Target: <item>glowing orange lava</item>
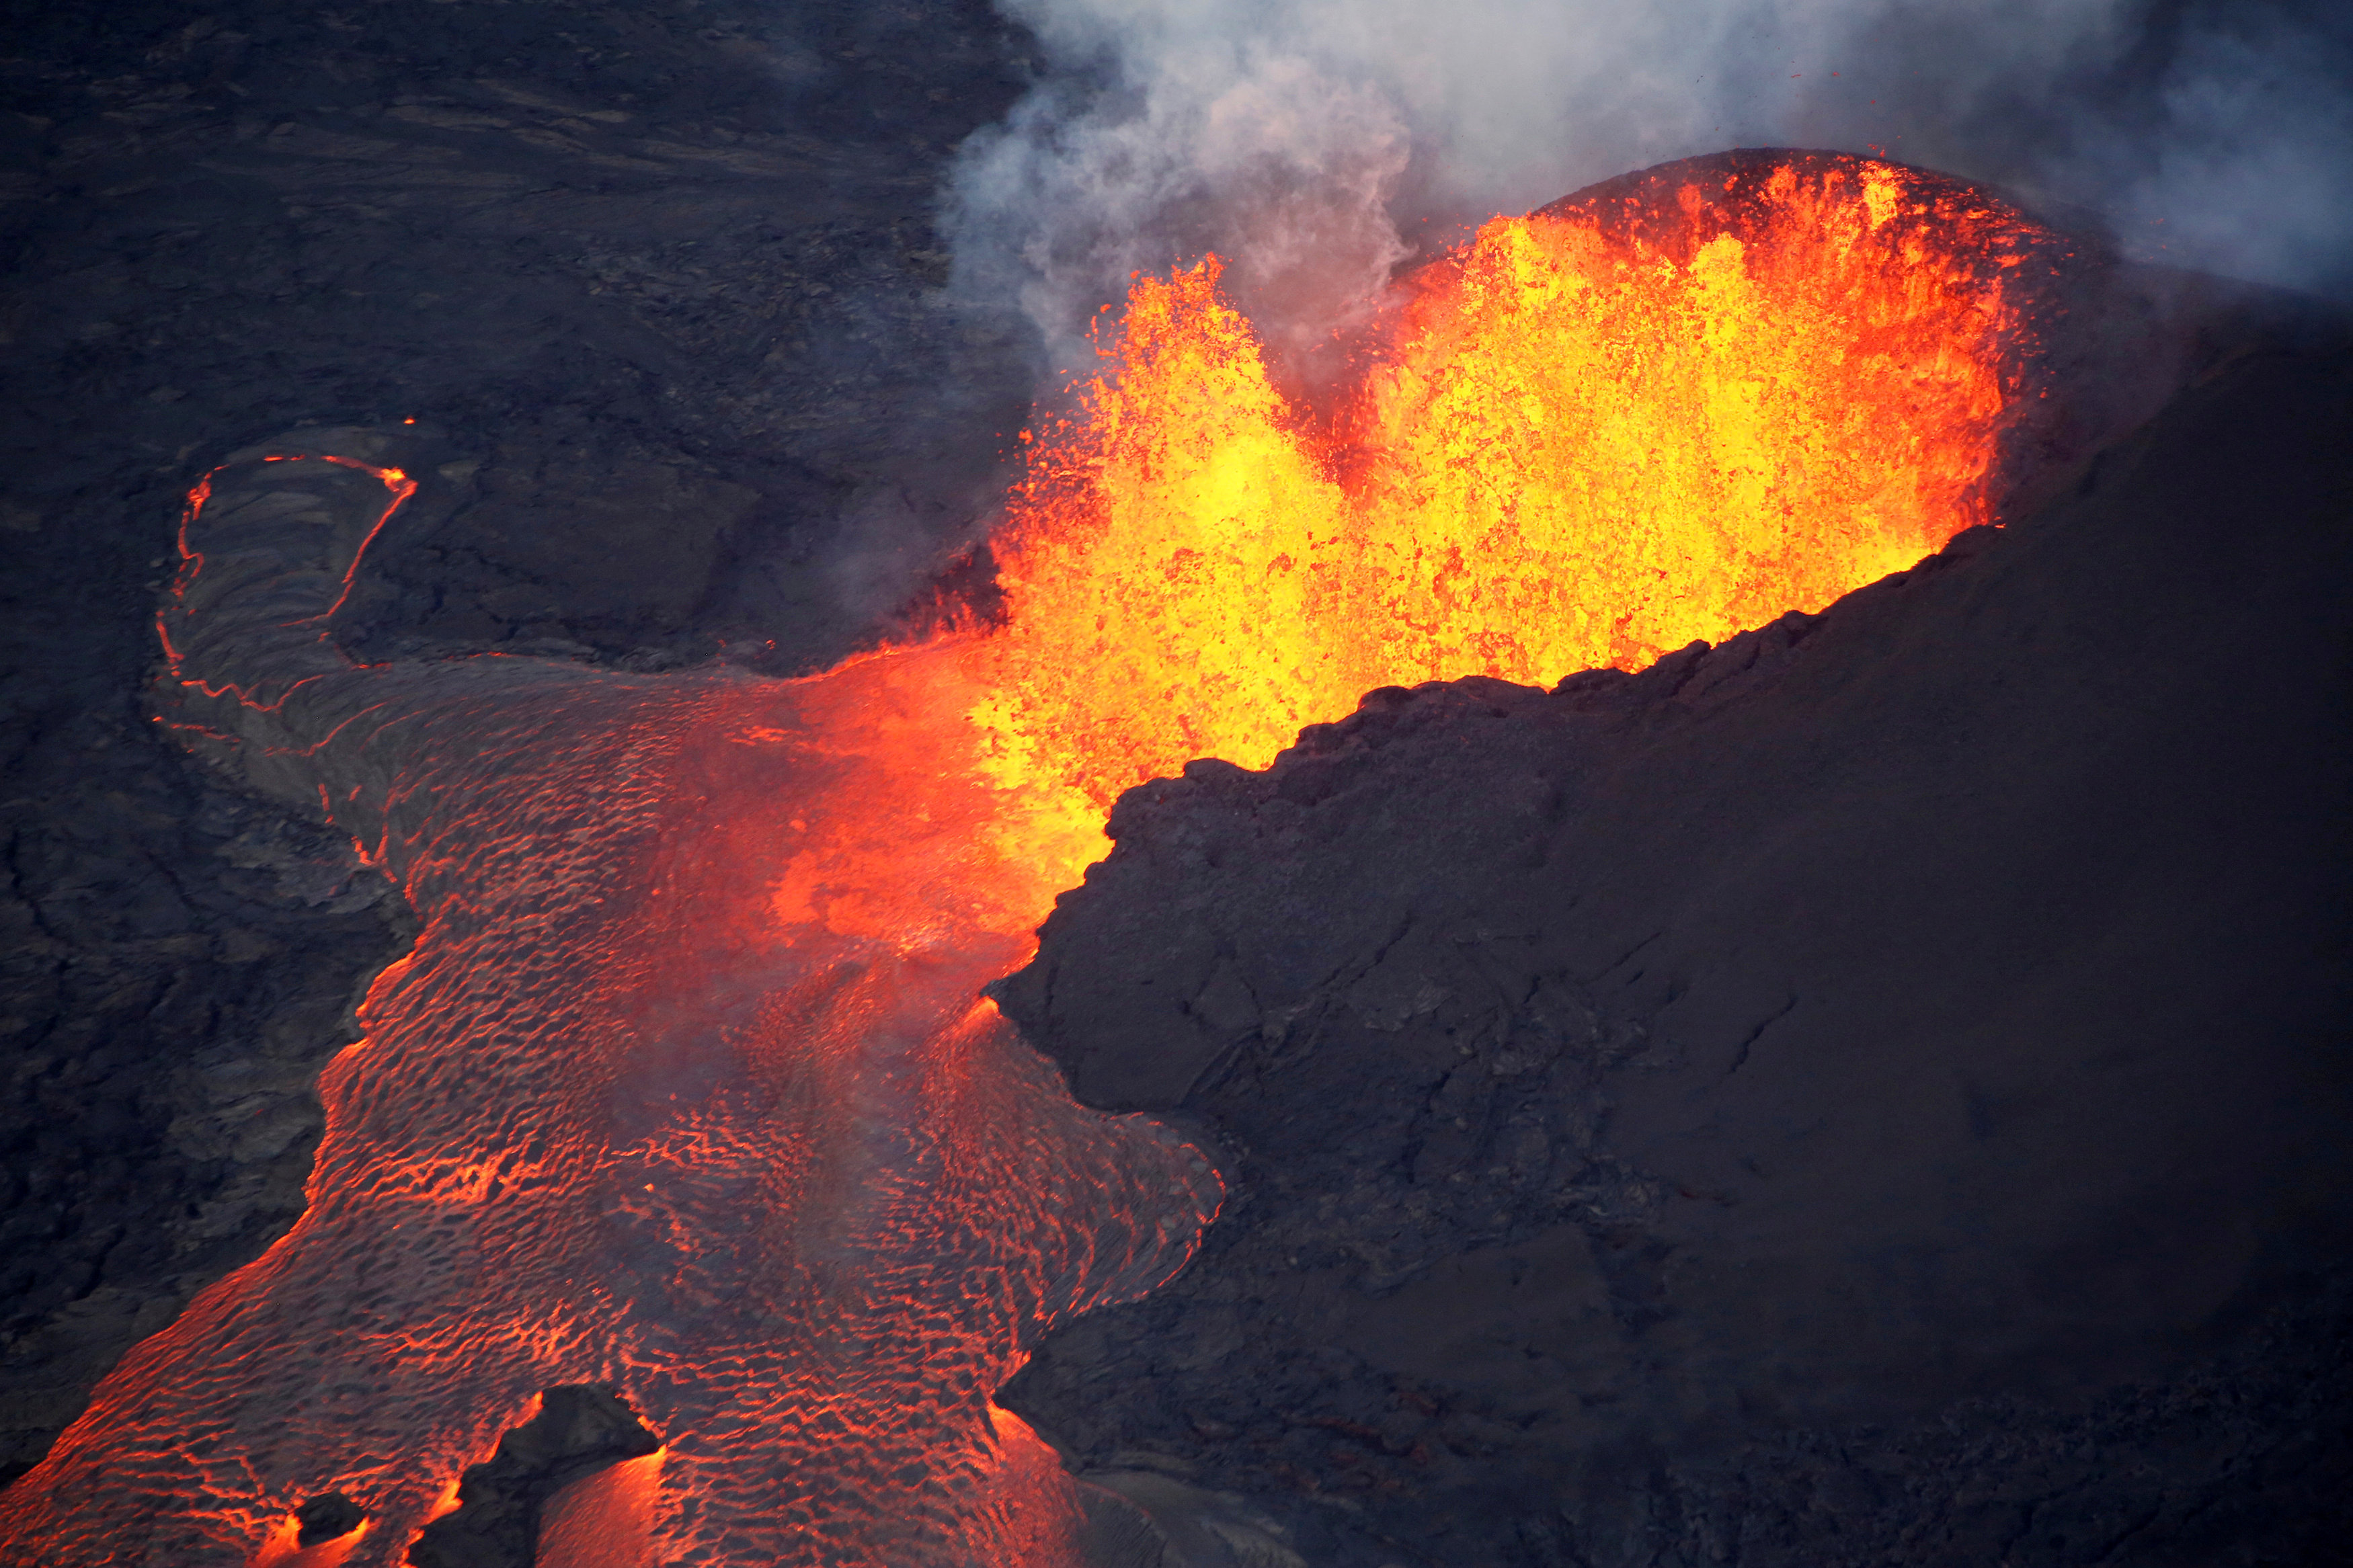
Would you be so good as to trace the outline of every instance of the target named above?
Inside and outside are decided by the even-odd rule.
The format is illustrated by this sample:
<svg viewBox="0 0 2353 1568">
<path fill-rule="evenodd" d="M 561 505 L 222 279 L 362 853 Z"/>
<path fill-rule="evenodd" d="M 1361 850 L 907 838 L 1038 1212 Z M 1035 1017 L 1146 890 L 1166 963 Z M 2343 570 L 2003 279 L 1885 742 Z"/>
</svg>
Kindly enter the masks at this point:
<svg viewBox="0 0 2353 1568">
<path fill-rule="evenodd" d="M 1220 1191 L 1198 1153 L 1150 1124 L 1082 1109 L 976 991 L 1028 956 L 1036 921 L 1103 848 L 1103 812 L 1120 791 L 1204 754 L 1261 766 L 1305 724 L 1343 715 L 1371 687 L 1472 673 L 1545 681 L 1825 604 L 1984 518 L 2016 313 L 2005 282 L 2039 240 L 2013 214 L 1892 166 L 1813 155 L 1760 169 L 1704 163 L 1522 219 L 1500 220 L 1412 279 L 1353 402 L 1314 420 L 1279 395 L 1248 323 L 1218 298 L 1216 263 L 1140 283 L 1078 417 L 1039 435 L 1000 541 L 1005 623 L 871 654 L 797 682 L 716 668 L 646 678 L 526 658 L 354 667 L 329 635 L 363 552 L 414 485 L 350 457 L 259 452 L 228 464 L 193 494 L 176 595 L 162 616 L 175 732 L 255 786 L 324 813 L 394 878 L 424 922 L 414 951 L 376 980 L 360 1013 L 367 1032 L 322 1078 L 328 1119 L 305 1213 L 287 1237 L 131 1352 L 40 1466 L 0 1496 L 0 1562 L 46 1568 L 138 1561 L 237 1568 L 390 1564 L 451 1504 L 454 1481 L 557 1384 L 617 1383 L 665 1446 L 563 1493 L 545 1519 L 551 1562 L 1079 1567 L 1078 1493 L 1042 1442 L 988 1399 L 1055 1321 L 1149 1289 L 1187 1256 Z M 367 1522 L 338 1542 L 300 1546 L 292 1510 L 331 1490 L 355 1500 Z"/>
<path fill-rule="evenodd" d="M 1640 668 L 1670 649 L 1809 610 L 1916 561 L 1989 514 L 1989 478 L 2015 376 L 2019 315 L 2010 279 L 2052 237 L 1968 188 L 1884 163 L 1818 156 L 1651 179 L 1637 205 L 1590 199 L 1486 225 L 1468 246 L 1415 274 L 1353 402 L 1320 426 L 1278 395 L 1248 323 L 1219 298 L 1217 261 L 1136 285 L 1106 371 L 1086 389 L 1082 416 L 1038 439 L 998 549 L 1008 617 L 982 721 L 998 734 L 1007 772 L 1066 780 L 1099 809 L 1129 784 L 1204 753 L 1261 767 L 1308 722 L 1345 714 L 1368 689 L 1476 674 L 1546 685 L 1587 667 Z"/>
</svg>

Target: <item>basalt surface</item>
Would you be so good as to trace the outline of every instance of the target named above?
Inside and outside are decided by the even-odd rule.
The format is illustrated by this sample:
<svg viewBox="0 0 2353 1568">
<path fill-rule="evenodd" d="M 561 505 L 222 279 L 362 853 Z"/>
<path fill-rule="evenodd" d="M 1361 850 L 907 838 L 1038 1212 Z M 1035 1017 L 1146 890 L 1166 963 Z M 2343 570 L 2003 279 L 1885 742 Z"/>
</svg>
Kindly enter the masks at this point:
<svg viewBox="0 0 2353 1568">
<path fill-rule="evenodd" d="M 1481 680 L 1377 692 L 1258 774 L 1208 762 L 1122 798 L 1113 855 L 1058 904 L 1036 961 L 997 992 L 1092 1103 L 1195 1117 L 1234 1152 L 1232 1203 L 1193 1268 L 1159 1296 L 1075 1328 L 1042 1351 L 1006 1400 L 1087 1461 L 1275 1500 L 1310 1561 L 1532 1564 L 2335 1562 L 2353 1468 L 2344 1247 L 2353 1212 L 2344 890 L 2352 883 L 2353 363 L 2342 353 L 2258 355 L 2194 389 L 2035 517 L 1964 535 L 1940 555 L 1831 606 L 1628 675 L 1581 674 L 1552 692 Z"/>
</svg>

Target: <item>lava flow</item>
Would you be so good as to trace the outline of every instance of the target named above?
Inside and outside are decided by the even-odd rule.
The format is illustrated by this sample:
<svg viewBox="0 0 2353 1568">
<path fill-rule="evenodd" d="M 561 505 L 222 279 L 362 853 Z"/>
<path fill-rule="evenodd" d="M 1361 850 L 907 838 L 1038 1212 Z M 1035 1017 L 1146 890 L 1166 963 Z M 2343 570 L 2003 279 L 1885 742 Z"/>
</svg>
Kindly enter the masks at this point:
<svg viewBox="0 0 2353 1568">
<path fill-rule="evenodd" d="M 194 496 L 166 635 L 169 720 L 195 752 L 348 830 L 419 911 L 423 934 L 365 999 L 365 1034 L 322 1079 L 328 1120 L 303 1215 L 288 1236 L 130 1353 L 41 1466 L 0 1496 L 0 1555 L 10 1564 L 210 1563 L 298 1568 L 394 1563 L 454 1500 L 457 1480 L 554 1384 L 616 1384 L 665 1446 L 604 1475 L 542 1545 L 551 1568 L 739 1563 L 1071 1565 L 1085 1561 L 1080 1493 L 1046 1447 L 989 1398 L 1056 1321 L 1148 1289 L 1183 1262 L 1219 1200 L 1207 1161 L 1157 1127 L 1080 1108 L 976 990 L 1027 957 L 1034 924 L 1103 847 L 1102 814 L 1119 791 L 1207 754 L 1254 766 L 1372 687 L 1471 674 L 1546 680 L 1811 607 L 1916 559 L 1986 513 L 2000 429 L 2016 393 L 2017 277 L 2049 237 L 1965 188 L 1881 163 L 1799 154 L 1679 165 L 1481 233 L 1410 279 L 1355 397 L 1318 419 L 1284 403 L 1245 321 L 1219 299 L 1215 263 L 1139 284 L 1079 416 L 1039 434 L 1000 540 L 1005 620 L 867 655 L 795 682 L 718 669 L 642 678 L 522 658 L 355 668 L 332 645 L 327 622 L 405 477 L 383 468 L 385 439 L 233 458 Z M 335 1493 L 362 1523 L 306 1542 L 294 1510 Z"/>
</svg>

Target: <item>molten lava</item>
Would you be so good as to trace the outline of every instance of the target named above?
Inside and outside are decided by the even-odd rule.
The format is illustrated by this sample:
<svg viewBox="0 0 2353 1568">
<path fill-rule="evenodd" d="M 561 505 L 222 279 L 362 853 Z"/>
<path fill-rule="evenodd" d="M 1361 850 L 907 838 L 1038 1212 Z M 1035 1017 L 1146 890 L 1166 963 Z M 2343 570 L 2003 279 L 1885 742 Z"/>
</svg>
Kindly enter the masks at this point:
<svg viewBox="0 0 2353 1568">
<path fill-rule="evenodd" d="M 665 1444 L 552 1507 L 547 1551 L 573 1568 L 672 1563 L 1077 1565 L 1079 1496 L 1049 1451 L 988 1398 L 1054 1321 L 1149 1289 L 1187 1258 L 1219 1193 L 1199 1154 L 1150 1124 L 1082 1109 L 975 991 L 1026 957 L 1038 919 L 1103 847 L 1102 814 L 1119 791 L 1206 754 L 1254 766 L 1372 687 L 1470 674 L 1546 680 L 1820 605 L 1982 521 L 2015 363 L 2015 278 L 2045 237 L 1981 197 L 1890 165 L 1803 155 L 1762 167 L 1707 161 L 1487 228 L 1410 279 L 1355 397 L 1319 419 L 1287 404 L 1211 263 L 1138 285 L 1078 416 L 1039 434 L 1000 542 L 1005 623 L 867 655 L 798 682 L 715 670 L 638 678 L 533 658 L 353 667 L 328 626 L 406 477 L 343 457 L 279 453 L 230 463 L 193 495 L 175 600 L 162 616 L 180 734 L 258 786 L 322 810 L 395 878 L 425 922 L 414 952 L 376 980 L 361 1012 L 367 1032 L 322 1079 L 328 1116 L 305 1214 L 288 1236 L 130 1354 L 39 1468 L 0 1497 L 0 1546 L 12 1565 L 146 1561 L 294 1568 L 394 1563 L 452 1500 L 455 1479 L 557 1384 L 617 1383 Z M 293 1510 L 331 1491 L 355 1500 L 366 1521 L 334 1542 L 302 1543 Z"/>
<path fill-rule="evenodd" d="M 1655 171 L 1633 186 L 1488 223 L 1469 245 L 1415 273 L 1353 400 L 1321 426 L 1279 395 L 1248 323 L 1219 298 L 1217 261 L 1139 284 L 1081 416 L 1036 441 L 999 549 L 1008 624 L 985 722 L 1004 736 L 1004 767 L 1067 780 L 1101 808 L 1127 785 L 1200 754 L 1261 767 L 1307 723 L 1346 712 L 1371 688 L 1475 675 L 1545 684 L 1589 667 L 1638 668 L 1696 638 L 1714 641 L 1794 609 L 1810 611 L 1919 559 L 1988 516 L 1998 439 L 2020 378 L 2021 300 L 2012 279 L 2053 250 L 2052 237 L 1963 185 L 1883 163 L 1804 154 L 1760 163 L 1736 156 Z"/>
</svg>

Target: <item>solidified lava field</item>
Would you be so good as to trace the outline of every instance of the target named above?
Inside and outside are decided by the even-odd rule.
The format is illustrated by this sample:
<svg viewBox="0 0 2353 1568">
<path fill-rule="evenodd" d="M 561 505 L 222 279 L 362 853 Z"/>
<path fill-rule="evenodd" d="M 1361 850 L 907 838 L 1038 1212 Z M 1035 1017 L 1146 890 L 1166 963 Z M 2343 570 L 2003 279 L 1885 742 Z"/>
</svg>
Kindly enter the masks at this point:
<svg viewBox="0 0 2353 1568">
<path fill-rule="evenodd" d="M 141 1344 L 37 1480 L 91 1543 L 159 1498 L 174 1560 L 373 1561 L 425 1519 L 463 1520 L 459 1475 L 580 1384 L 625 1389 L 659 1450 L 594 1474 L 546 1512 L 539 1560 L 1241 1561 L 2304 1562 L 2344 1525 L 2343 991 L 2334 930 L 2345 793 L 2342 325 L 2296 302 L 2152 273 L 2103 303 L 2072 293 L 2035 374 L 2078 377 L 2085 415 L 1995 426 L 1963 363 L 1924 380 L 1968 432 L 1960 466 L 1833 529 L 1851 564 L 1810 585 L 1757 552 L 1717 554 L 1721 610 L 1668 596 L 1543 648 L 1545 581 L 1655 569 L 1560 546 L 1521 583 L 1411 553 L 1396 519 L 1435 505 L 1530 534 L 1449 443 L 1511 453 L 1512 491 L 1576 510 L 1535 433 L 1482 422 L 1479 397 L 1528 394 L 1501 278 L 1654 331 L 1657 306 L 1609 300 L 1608 256 L 1500 224 L 1408 324 L 1375 404 L 1319 426 L 1253 374 L 1202 270 L 1138 290 L 1119 350 L 1129 371 L 1037 450 L 1000 542 L 1000 623 L 839 662 L 895 605 L 854 573 L 814 593 L 797 512 L 898 520 L 836 548 L 952 557 L 1000 486 L 975 430 L 1020 417 L 1005 323 L 923 316 L 923 161 L 1003 103 L 1018 44 L 979 16 L 864 19 L 810 47 L 657 14 L 586 13 L 565 60 L 460 37 L 429 24 L 373 46 L 257 15 L 114 47 L 58 33 L 16 65 L 43 104 L 12 211 L 56 292 L 27 319 L 50 421 L 4 519 L 23 542 L 10 1014 L 23 1048 L 6 1391 L 22 1467 L 44 1450 L 124 1348 Z M 1236 476 L 1293 498 L 1225 566 L 1298 578 L 1285 614 L 1212 600 L 1176 622 L 1244 638 L 1212 700 L 1132 701 L 1150 664 L 1040 600 L 1088 526 L 1177 550 Z M 163 678 L 201 699 L 158 738 L 135 697 L 179 489 L 222 458 L 211 525 L 269 545 L 192 562 Z M 997 984 L 1120 788 L 1203 752 L 1254 766 L 1377 683 L 1261 776 L 1207 763 L 1121 802 L 1115 850 Z M 1394 671 L 1293 630 L 1459 609 L 1497 589 Z M 1133 1110 L 1180 1124 L 1233 1184 L 1201 1261 L 1157 1296 L 1049 1329 L 1163 1280 L 1217 1204 L 1205 1161 Z M 1677 251 L 1677 310 L 1722 315 L 1756 263 Z M 1820 326 L 1752 344 L 1775 387 L 1805 386 Z M 964 724 L 982 739 L 909 800 L 904 761 Z M 368 1503 L 307 1551 L 292 1507 L 327 1491 Z M 1355 584 L 1314 553 L 1339 538 L 1409 563 Z M 224 88 L 254 58 L 302 63 L 262 106 Z M 860 116 L 902 100 L 923 139 L 869 151 Z M 349 988 L 406 942 L 330 1063 Z M 246 450 L 242 440 L 325 415 L 364 426 Z M 1316 698 L 1243 700 L 1271 663 Z M 788 114 L 770 100 L 778 59 L 807 78 Z M 1246 394 L 1186 405 L 1204 365 Z M 1744 481 L 1716 475 L 1704 505 L 1736 516 Z M 1081 646 L 1077 692 L 1038 654 Z M 1008 783 L 1052 795 L 1004 826 Z M 246 788 L 174 760 L 192 742 Z M 2116 443 L 2187 381 L 2157 430 Z"/>
</svg>

